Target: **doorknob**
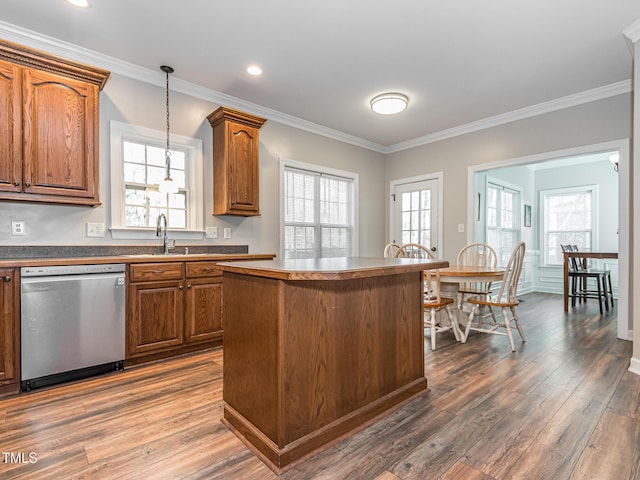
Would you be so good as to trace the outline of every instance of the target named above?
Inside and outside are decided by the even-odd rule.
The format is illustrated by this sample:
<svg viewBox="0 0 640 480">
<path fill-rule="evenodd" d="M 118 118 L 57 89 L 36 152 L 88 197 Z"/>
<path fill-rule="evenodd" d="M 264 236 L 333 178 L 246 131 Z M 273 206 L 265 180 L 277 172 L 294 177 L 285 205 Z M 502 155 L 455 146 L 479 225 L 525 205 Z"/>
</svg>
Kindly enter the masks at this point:
<svg viewBox="0 0 640 480">
<path fill-rule="evenodd" d="M 431 249 L 431 251 L 435 252 L 437 249 L 435 246 L 432 246 Z"/>
</svg>

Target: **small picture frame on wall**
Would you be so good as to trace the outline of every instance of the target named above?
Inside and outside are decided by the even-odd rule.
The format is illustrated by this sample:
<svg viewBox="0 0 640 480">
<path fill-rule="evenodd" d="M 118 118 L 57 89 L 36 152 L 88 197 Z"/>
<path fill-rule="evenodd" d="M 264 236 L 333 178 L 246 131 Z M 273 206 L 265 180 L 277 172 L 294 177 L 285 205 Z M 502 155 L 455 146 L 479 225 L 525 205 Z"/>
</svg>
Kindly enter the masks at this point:
<svg viewBox="0 0 640 480">
<path fill-rule="evenodd" d="M 531 227 L 531 205 L 524 204 L 524 226 L 527 227 Z"/>
</svg>

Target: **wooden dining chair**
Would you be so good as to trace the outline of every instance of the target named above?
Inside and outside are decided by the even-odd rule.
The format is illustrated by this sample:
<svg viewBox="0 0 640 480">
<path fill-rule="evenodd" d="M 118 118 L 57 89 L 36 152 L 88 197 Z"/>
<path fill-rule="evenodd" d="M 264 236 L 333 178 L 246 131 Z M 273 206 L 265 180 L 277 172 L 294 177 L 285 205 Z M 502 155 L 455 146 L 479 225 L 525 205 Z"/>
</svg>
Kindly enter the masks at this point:
<svg viewBox="0 0 640 480">
<path fill-rule="evenodd" d="M 569 295 L 572 307 L 575 307 L 577 299 L 580 303 L 585 302 L 590 298 L 598 300 L 600 314 L 604 314 L 603 305 L 609 312 L 609 303 L 613 308 L 613 300 L 611 276 L 610 270 L 605 270 L 585 267 L 579 258 L 573 256 L 569 258 L 568 268 L 569 267 L 568 273 L 570 282 L 570 291 Z M 561 245 L 562 252 L 579 252 L 577 245 L 568 245 Z M 589 280 L 595 280 L 595 286 L 589 283 Z"/>
<path fill-rule="evenodd" d="M 498 255 L 495 250 L 489 245 L 485 243 L 476 242 L 463 247 L 458 254 L 457 259 L 457 265 L 466 266 L 476 266 L 496 268 Z M 468 297 L 473 296 L 486 296 L 490 294 L 492 282 L 467 282 L 459 284 L 458 293 L 458 307 L 461 308 Z M 490 316 L 496 321 L 494 313 L 491 307 L 480 306 L 480 315 L 484 315 L 485 308 L 488 308 Z"/>
<path fill-rule="evenodd" d="M 422 258 L 435 259 L 434 253 L 427 247 L 423 245 L 415 243 L 408 243 L 401 246 L 396 252 L 394 256 L 397 258 L 403 257 L 408 258 Z"/>
<path fill-rule="evenodd" d="M 453 332 L 457 341 L 461 340 L 461 332 L 459 332 L 456 321 L 452 312 L 447 307 L 455 303 L 453 298 L 441 297 L 440 272 L 437 268 L 433 270 L 426 270 L 423 272 L 424 288 L 424 327 L 430 329 L 432 351 L 436 349 L 436 339 L 437 333 L 449 330 Z M 409 243 L 401 246 L 395 254 L 395 258 L 418 258 L 435 259 L 433 252 L 427 247 L 423 245 L 414 243 Z M 446 312 L 448 323 L 442 323 L 442 315 L 436 314 L 442 309 Z"/>
<path fill-rule="evenodd" d="M 385 246 L 383 253 L 384 258 L 395 257 L 396 252 L 400 249 L 401 246 L 393 242 L 391 242 Z"/>
<path fill-rule="evenodd" d="M 499 290 L 495 296 L 489 295 L 484 295 L 468 298 L 468 302 L 473 305 L 461 342 L 466 343 L 470 330 L 485 333 L 508 336 L 512 351 L 515 351 L 515 345 L 513 340 L 511 323 L 513 322 L 520 335 L 523 344 L 526 340 L 515 308 L 519 303 L 517 293 L 518 284 L 522 268 L 525 251 L 525 245 L 522 241 L 514 249 L 507 264 Z M 503 322 L 493 321 L 486 323 L 484 317 L 476 314 L 481 305 L 500 308 L 502 313 Z M 512 313 L 510 319 L 507 309 Z M 504 329 L 503 332 L 497 329 Z"/>
<path fill-rule="evenodd" d="M 453 332 L 456 341 L 460 341 L 461 333 L 458 329 L 457 320 L 453 312 L 447 307 L 454 304 L 454 299 L 440 296 L 440 273 L 439 269 L 424 270 L 423 276 L 425 285 L 424 302 L 424 327 L 430 329 L 431 346 L 434 351 L 436 348 L 436 338 L 438 333 L 450 330 Z M 446 313 L 447 324 L 443 322 L 443 316 L 437 313 L 442 310 Z"/>
</svg>

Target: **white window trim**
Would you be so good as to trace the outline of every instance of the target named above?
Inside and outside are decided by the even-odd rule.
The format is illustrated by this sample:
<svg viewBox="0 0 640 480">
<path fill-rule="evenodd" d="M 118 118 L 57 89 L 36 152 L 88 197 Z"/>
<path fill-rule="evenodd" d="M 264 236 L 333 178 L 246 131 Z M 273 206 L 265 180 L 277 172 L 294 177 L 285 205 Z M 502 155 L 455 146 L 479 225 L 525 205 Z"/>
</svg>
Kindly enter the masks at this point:
<svg viewBox="0 0 640 480">
<path fill-rule="evenodd" d="M 519 204 L 516 209 L 514 222 L 516 226 L 517 236 L 516 244 L 522 240 L 523 216 L 524 201 L 523 196 L 524 191 L 523 187 L 498 178 L 487 175 L 485 178 L 485 192 L 484 190 L 485 200 L 484 212 L 485 218 L 485 223 L 484 230 L 485 242 L 488 243 L 489 233 L 488 216 L 488 192 L 490 184 L 499 187 L 516 192 L 518 195 Z M 500 264 L 501 260 L 499 253 L 498 263 Z"/>
<path fill-rule="evenodd" d="M 292 168 L 352 179 L 352 183 L 353 206 L 352 210 L 353 232 L 353 256 L 358 256 L 359 246 L 359 201 L 359 175 L 358 173 L 331 168 L 319 165 L 302 162 L 282 157 L 279 157 L 279 220 L 280 224 L 279 229 L 279 258 L 284 258 L 284 229 L 285 225 L 284 216 L 284 174 L 286 166 Z"/>
<path fill-rule="evenodd" d="M 544 202 L 546 195 L 554 195 L 576 193 L 590 191 L 592 192 L 591 198 L 592 204 L 592 240 L 591 251 L 598 251 L 598 241 L 599 237 L 598 226 L 599 222 L 598 215 L 598 185 L 584 185 L 580 186 L 566 187 L 556 189 L 540 190 L 539 194 L 540 216 L 540 232 L 539 245 L 541 246 L 540 253 L 540 265 L 551 268 L 563 269 L 563 265 L 559 265 L 545 264 L 547 244 L 546 243 L 545 213 Z"/>
<path fill-rule="evenodd" d="M 122 152 L 122 144 L 124 139 L 140 140 L 163 144 L 166 142 L 166 132 L 112 120 L 110 120 L 111 177 L 111 233 L 113 239 L 150 239 L 156 237 L 156 227 L 125 227 L 123 196 L 124 188 L 124 176 Z M 203 167 L 202 140 L 175 134 L 171 134 L 171 144 L 187 151 L 190 163 L 187 170 L 189 186 L 189 229 L 169 229 L 172 234 L 172 238 L 193 240 L 202 239 L 204 234 Z"/>
</svg>

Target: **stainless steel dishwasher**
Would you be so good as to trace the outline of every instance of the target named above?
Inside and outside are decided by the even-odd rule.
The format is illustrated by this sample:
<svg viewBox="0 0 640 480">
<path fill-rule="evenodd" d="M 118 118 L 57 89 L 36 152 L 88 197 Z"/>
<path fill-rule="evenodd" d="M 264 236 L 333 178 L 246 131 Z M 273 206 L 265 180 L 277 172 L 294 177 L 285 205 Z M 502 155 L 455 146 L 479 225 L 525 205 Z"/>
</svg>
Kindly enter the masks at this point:
<svg viewBox="0 0 640 480">
<path fill-rule="evenodd" d="M 26 390 L 115 370 L 122 369 L 125 353 L 125 264 L 106 264 L 102 265 L 88 265 L 25 267 L 21 268 L 21 389 Z"/>
</svg>

